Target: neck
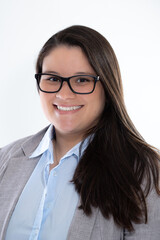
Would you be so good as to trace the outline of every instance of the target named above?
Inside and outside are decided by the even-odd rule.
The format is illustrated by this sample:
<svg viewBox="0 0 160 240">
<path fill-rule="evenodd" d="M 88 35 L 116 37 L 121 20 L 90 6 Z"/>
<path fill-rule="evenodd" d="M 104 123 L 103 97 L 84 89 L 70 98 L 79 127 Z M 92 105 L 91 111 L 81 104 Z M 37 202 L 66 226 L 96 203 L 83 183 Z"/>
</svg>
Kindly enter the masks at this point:
<svg viewBox="0 0 160 240">
<path fill-rule="evenodd" d="M 58 164 L 61 158 L 72 148 L 78 143 L 81 141 L 82 141 L 83 137 L 78 135 L 79 136 L 75 135 L 69 135 L 65 136 L 56 131 L 56 138 L 53 142 L 54 150 L 54 158 L 57 164 Z"/>
</svg>

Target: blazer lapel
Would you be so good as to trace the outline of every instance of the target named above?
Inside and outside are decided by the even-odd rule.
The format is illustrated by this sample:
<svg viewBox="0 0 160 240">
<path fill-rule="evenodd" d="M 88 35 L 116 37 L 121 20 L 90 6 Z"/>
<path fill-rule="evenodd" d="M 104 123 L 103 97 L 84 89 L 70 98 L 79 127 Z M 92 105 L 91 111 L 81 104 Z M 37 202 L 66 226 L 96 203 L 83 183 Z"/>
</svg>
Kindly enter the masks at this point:
<svg viewBox="0 0 160 240">
<path fill-rule="evenodd" d="M 88 240 L 91 238 L 91 234 L 95 223 L 98 212 L 98 209 L 93 208 L 91 216 L 86 216 L 83 212 L 83 210 L 77 208 L 74 215 L 71 225 L 69 229 L 69 231 L 68 235 L 67 240 Z"/>
</svg>

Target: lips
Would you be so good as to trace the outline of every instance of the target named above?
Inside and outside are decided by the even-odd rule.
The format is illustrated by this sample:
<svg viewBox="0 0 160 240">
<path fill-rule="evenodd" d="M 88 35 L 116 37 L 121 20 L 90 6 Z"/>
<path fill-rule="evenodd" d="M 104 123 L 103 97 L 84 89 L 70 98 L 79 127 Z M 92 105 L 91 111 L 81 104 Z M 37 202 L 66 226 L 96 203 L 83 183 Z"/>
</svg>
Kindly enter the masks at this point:
<svg viewBox="0 0 160 240">
<path fill-rule="evenodd" d="M 58 105 L 54 105 L 58 110 L 67 112 L 68 111 L 74 111 L 79 109 L 82 108 L 82 105 L 70 106 L 64 106 Z"/>
<path fill-rule="evenodd" d="M 60 110 L 65 111 L 69 111 L 76 110 L 82 107 L 83 106 L 72 106 L 68 107 L 60 106 L 57 105 L 57 108 Z"/>
</svg>

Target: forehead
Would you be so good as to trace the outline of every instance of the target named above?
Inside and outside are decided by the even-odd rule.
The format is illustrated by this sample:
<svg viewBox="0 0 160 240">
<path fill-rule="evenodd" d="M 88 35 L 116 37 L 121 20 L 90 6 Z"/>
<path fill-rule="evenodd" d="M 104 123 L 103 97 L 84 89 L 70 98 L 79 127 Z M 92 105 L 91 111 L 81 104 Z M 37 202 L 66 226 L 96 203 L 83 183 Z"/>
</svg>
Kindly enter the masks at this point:
<svg viewBox="0 0 160 240">
<path fill-rule="evenodd" d="M 51 50 L 48 55 L 44 58 L 42 66 L 42 70 L 43 72 L 48 71 L 54 71 L 59 73 L 80 72 L 89 72 L 93 74 L 95 72 L 89 63 L 89 62 L 86 56 L 80 47 L 76 46 L 69 46 L 61 45 Z"/>
</svg>

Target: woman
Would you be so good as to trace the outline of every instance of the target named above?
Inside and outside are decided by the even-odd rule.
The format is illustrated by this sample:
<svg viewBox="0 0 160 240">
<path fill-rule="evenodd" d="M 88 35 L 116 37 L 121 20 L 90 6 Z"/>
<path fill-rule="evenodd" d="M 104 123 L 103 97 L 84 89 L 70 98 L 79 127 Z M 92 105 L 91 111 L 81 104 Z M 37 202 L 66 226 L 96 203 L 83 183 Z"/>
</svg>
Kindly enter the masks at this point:
<svg viewBox="0 0 160 240">
<path fill-rule="evenodd" d="M 51 37 L 45 44 L 39 54 L 36 67 L 36 75 L 38 91 L 44 112 L 51 125 L 36 135 L 19 140 L 1 149 L 0 156 L 0 189 L 1 193 L 0 202 L 0 239 L 33 240 L 53 239 L 60 240 L 66 239 L 73 240 L 90 239 L 97 240 L 101 239 L 112 240 L 130 239 L 135 240 L 145 239 L 160 240 L 160 215 L 159 162 L 160 158 L 157 152 L 145 142 L 135 128 L 128 115 L 125 108 L 121 78 L 118 63 L 112 47 L 104 37 L 94 30 L 83 26 L 72 26 L 61 31 Z"/>
</svg>

